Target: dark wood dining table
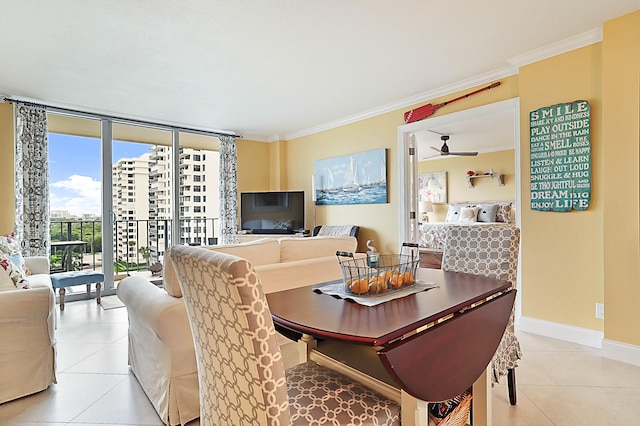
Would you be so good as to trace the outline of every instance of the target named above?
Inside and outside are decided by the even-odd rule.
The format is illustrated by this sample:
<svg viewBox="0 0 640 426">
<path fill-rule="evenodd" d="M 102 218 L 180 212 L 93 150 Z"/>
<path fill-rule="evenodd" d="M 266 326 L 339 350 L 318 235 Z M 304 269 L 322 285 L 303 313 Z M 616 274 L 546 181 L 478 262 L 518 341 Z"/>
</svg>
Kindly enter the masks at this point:
<svg viewBox="0 0 640 426">
<path fill-rule="evenodd" d="M 506 327 L 515 299 L 515 293 L 510 282 L 476 275 L 419 268 L 416 274 L 418 280 L 438 283 L 437 287 L 370 307 L 315 291 L 321 284 L 267 294 L 267 300 L 276 328 L 289 335 L 299 337 L 301 361 L 312 359 L 330 366 L 353 376 L 402 404 L 402 425 L 427 425 L 427 402 L 446 400 L 473 386 L 473 425 L 491 425 L 490 383 L 487 369 Z"/>
</svg>

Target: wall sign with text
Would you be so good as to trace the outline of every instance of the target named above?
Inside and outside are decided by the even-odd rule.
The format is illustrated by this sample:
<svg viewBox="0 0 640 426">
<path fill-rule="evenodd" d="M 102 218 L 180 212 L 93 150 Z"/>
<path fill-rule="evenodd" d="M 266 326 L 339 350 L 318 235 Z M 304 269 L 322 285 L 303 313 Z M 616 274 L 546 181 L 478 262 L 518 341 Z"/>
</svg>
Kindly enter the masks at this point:
<svg viewBox="0 0 640 426">
<path fill-rule="evenodd" d="M 590 136 L 590 105 L 588 101 L 580 100 L 569 103 L 564 103 L 538 109 L 530 112 L 530 172 L 531 209 L 544 211 L 567 212 L 573 210 L 585 210 L 589 207 L 591 195 Z"/>
</svg>

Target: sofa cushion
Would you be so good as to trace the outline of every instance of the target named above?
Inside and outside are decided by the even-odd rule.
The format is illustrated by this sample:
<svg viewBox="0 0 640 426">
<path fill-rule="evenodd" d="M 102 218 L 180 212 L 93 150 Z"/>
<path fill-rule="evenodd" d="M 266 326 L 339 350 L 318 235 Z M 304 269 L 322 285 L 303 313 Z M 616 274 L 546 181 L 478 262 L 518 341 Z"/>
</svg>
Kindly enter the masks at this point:
<svg viewBox="0 0 640 426">
<path fill-rule="evenodd" d="M 50 274 L 34 274 L 28 276 L 27 279 L 31 288 L 42 287 L 52 287 Z"/>
<path fill-rule="evenodd" d="M 204 248 L 211 250 L 218 251 L 233 255 L 246 259 L 255 266 L 280 262 L 280 248 L 277 240 L 269 239 L 260 239 L 242 244 L 225 245 L 205 246 Z M 172 262 L 169 255 L 170 248 L 164 255 L 163 282 L 165 291 L 172 297 L 182 298 L 182 294 Z"/>
<path fill-rule="evenodd" d="M 249 261 L 254 267 L 260 265 L 271 264 L 280 262 L 280 247 L 277 240 L 271 239 L 260 239 L 254 241 L 238 244 L 228 245 L 208 246 L 206 248 L 216 251 L 240 257 Z"/>
<path fill-rule="evenodd" d="M 16 290 L 16 287 L 13 281 L 6 270 L 2 267 L 0 267 L 0 292 L 5 291 L 12 290 Z"/>
<path fill-rule="evenodd" d="M 288 262 L 313 258 L 331 256 L 335 256 L 337 251 L 355 252 L 357 247 L 357 238 L 349 236 L 340 236 L 336 237 L 326 236 L 318 236 L 316 237 L 287 237 L 279 239 L 280 247 L 280 262 Z"/>
</svg>

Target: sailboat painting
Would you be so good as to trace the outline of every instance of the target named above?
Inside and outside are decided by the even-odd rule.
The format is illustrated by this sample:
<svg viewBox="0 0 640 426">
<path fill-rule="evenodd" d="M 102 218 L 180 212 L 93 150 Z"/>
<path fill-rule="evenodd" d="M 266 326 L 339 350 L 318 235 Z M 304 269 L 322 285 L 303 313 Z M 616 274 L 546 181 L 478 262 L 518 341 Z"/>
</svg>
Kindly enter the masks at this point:
<svg viewBox="0 0 640 426">
<path fill-rule="evenodd" d="M 316 205 L 361 204 L 379 204 L 388 202 L 387 193 L 386 164 L 386 148 L 333 158 L 315 161 L 314 181 Z"/>
</svg>

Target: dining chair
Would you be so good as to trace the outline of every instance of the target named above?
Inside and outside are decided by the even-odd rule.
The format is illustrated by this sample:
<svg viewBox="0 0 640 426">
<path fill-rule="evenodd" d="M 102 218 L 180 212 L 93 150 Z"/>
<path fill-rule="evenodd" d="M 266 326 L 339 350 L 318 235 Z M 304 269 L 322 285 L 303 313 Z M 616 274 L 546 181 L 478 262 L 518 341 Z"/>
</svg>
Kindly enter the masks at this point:
<svg viewBox="0 0 640 426">
<path fill-rule="evenodd" d="M 446 271 L 462 272 L 502 279 L 510 281 L 515 289 L 517 275 L 520 234 L 520 229 L 514 226 L 504 225 L 456 225 L 447 227 L 445 244 L 442 262 L 442 269 Z M 515 334 L 515 312 L 513 309 L 508 324 L 495 355 L 492 360 L 492 383 L 497 384 L 501 376 L 507 375 L 507 380 L 510 404 L 515 406 L 517 402 L 515 370 L 518 360 L 522 358 L 522 354 L 519 342 Z"/>
<path fill-rule="evenodd" d="M 355 424 L 364 425 L 400 425 L 400 406 L 345 376 L 311 361 L 297 365 L 285 371 L 282 356 L 268 305 L 257 274 L 247 260 L 231 255 L 192 246 L 174 246 L 170 254 L 183 295 L 192 331 L 197 361 L 200 393 L 200 425 L 263 425 Z"/>
</svg>

